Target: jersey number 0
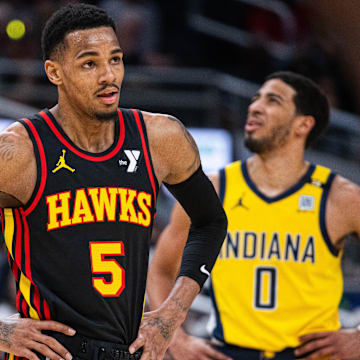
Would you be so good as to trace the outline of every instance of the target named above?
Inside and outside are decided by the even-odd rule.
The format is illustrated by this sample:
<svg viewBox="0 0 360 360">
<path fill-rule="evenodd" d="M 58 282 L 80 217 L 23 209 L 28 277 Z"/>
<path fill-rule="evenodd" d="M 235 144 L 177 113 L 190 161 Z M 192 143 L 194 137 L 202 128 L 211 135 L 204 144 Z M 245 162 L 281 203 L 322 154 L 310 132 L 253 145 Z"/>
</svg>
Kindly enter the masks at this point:
<svg viewBox="0 0 360 360">
<path fill-rule="evenodd" d="M 92 280 L 93 286 L 103 297 L 118 297 L 124 289 L 125 285 L 125 271 L 114 258 L 117 256 L 124 256 L 124 244 L 120 241 L 94 241 L 89 243 L 91 263 L 91 269 L 93 274 L 102 274 L 102 276 L 93 276 Z M 110 275 L 110 281 L 106 281 L 104 274 Z"/>
<path fill-rule="evenodd" d="M 266 266 L 259 266 L 255 268 L 255 283 L 254 304 L 255 308 L 259 310 L 272 310 L 276 309 L 277 305 L 277 271 L 276 267 Z"/>
</svg>

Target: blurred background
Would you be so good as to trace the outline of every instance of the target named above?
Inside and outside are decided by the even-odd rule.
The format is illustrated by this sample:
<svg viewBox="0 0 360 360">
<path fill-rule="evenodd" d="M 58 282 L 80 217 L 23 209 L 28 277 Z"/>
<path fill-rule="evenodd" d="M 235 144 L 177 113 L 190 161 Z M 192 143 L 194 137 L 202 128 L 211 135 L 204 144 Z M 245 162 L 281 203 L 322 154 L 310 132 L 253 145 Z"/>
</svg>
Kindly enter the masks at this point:
<svg viewBox="0 0 360 360">
<path fill-rule="evenodd" d="M 205 169 L 211 172 L 236 159 L 244 159 L 249 155 L 242 142 L 244 123 L 249 102 L 266 75 L 277 70 L 292 70 L 308 76 L 320 85 L 327 95 L 332 106 L 331 125 L 326 134 L 306 155 L 309 160 L 329 167 L 360 184 L 359 160 L 360 156 L 360 103 L 357 99 L 360 89 L 360 8 L 355 0 L 105 0 L 83 2 L 95 4 L 108 10 L 117 24 L 120 43 L 125 53 L 124 59 L 126 72 L 120 103 L 120 107 L 132 107 L 155 112 L 169 113 L 181 119 L 191 130 L 199 146 Z M 57 91 L 46 78 L 41 57 L 40 40 L 42 28 L 49 16 L 60 6 L 73 1 L 57 0 L 0 0 L 0 129 L 5 127 L 15 119 L 35 112 L 45 107 L 52 107 L 57 101 Z M 360 241 L 353 236 L 348 239 L 344 254 L 343 268 L 345 277 L 344 294 L 341 306 L 341 322 L 346 328 L 360 323 Z M 14 312 L 14 283 L 9 277 L 5 251 L 0 254 L 0 318 Z M 187 323 L 188 331 L 206 337 L 205 325 L 210 310 L 206 287 L 195 303 Z M 166 223 L 173 200 L 163 190 L 159 197 L 159 210 L 153 238 L 154 245 L 159 233 Z"/>
</svg>

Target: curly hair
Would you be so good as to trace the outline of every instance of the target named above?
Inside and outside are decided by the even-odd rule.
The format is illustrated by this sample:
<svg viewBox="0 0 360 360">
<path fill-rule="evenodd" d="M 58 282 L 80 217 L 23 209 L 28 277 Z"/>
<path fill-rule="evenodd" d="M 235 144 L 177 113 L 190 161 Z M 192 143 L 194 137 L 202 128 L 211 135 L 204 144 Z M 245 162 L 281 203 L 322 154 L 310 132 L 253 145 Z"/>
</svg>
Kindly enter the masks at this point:
<svg viewBox="0 0 360 360">
<path fill-rule="evenodd" d="M 297 114 L 302 115 L 309 115 L 314 117 L 315 123 L 306 140 L 306 147 L 308 147 L 315 142 L 321 134 L 325 131 L 328 126 L 330 113 L 329 104 L 326 96 L 316 83 L 310 79 L 300 74 L 287 71 L 279 71 L 274 73 L 273 73 L 266 77 L 266 81 L 273 79 L 277 79 L 281 80 L 290 86 L 295 90 L 294 101 Z"/>
<path fill-rule="evenodd" d="M 61 47 L 65 47 L 65 38 L 67 34 L 73 31 L 78 30 L 88 29 L 105 26 L 112 27 L 116 31 L 115 23 L 112 18 L 109 17 L 105 10 L 92 5 L 82 3 L 80 4 L 69 4 L 56 11 L 47 21 L 42 32 L 41 44 L 43 57 L 44 61 L 51 58 L 59 51 Z"/>
</svg>

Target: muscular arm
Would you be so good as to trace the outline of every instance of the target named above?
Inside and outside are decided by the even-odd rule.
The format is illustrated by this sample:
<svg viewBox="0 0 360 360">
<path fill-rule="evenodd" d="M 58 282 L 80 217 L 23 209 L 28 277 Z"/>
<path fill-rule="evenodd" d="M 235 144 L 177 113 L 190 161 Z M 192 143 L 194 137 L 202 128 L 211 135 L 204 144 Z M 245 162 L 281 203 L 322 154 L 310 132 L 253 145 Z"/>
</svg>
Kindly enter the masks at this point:
<svg viewBox="0 0 360 360">
<path fill-rule="evenodd" d="M 360 238 L 360 187 L 348 180 L 340 176 L 336 176 L 332 185 L 326 207 L 326 224 L 329 235 L 332 242 L 336 248 L 341 249 L 344 245 L 344 237 L 351 233 L 356 233 Z M 301 346 L 296 350 L 295 354 L 303 360 L 314 360 L 324 356 L 333 359 L 356 359 L 360 358 L 360 333 L 359 328 L 355 329 L 341 329 L 336 331 L 312 333 L 304 335 L 300 338 Z M 306 357 L 304 355 L 309 353 Z"/>
<path fill-rule="evenodd" d="M 2 170 L 0 174 L 0 207 L 14 207 L 19 206 L 27 202 L 31 196 L 36 182 L 36 161 L 32 144 L 24 127 L 19 123 L 15 123 L 0 134 L 0 167 Z"/>
<path fill-rule="evenodd" d="M 334 245 L 340 250 L 343 246 L 343 240 L 345 236 L 351 233 L 356 233 L 360 238 L 360 187 L 351 181 L 340 176 L 336 176 L 331 187 L 326 207 L 326 225 L 330 238 Z"/>
<path fill-rule="evenodd" d="M 143 359 L 161 359 L 164 354 L 174 332 L 182 323 L 193 300 L 198 293 L 206 276 L 201 273 L 199 261 L 211 270 L 226 233 L 226 217 L 213 187 L 200 168 L 200 158 L 195 142 L 185 128 L 178 120 L 168 116 L 143 113 L 146 126 L 152 158 L 156 175 L 159 182 L 165 182 L 172 193 L 182 205 L 191 218 L 192 226 L 185 248 L 182 262 L 180 275 L 167 299 L 162 303 L 158 309 L 144 315 L 137 338 L 130 348 L 131 353 L 142 346 L 144 350 Z M 159 336 L 156 327 L 161 330 L 165 325 L 169 332 L 169 337 Z M 208 199 L 208 203 L 204 203 L 204 199 Z"/>
<path fill-rule="evenodd" d="M 175 283 L 177 275 L 180 269 L 181 259 L 188 234 L 190 226 L 190 220 L 180 205 L 176 203 L 173 210 L 170 221 L 161 234 L 157 242 L 155 250 L 149 268 L 147 283 L 147 292 L 149 300 L 150 309 L 155 309 L 166 299 Z"/>
<path fill-rule="evenodd" d="M 143 115 L 146 126 L 151 154 L 156 176 L 160 184 L 163 182 L 170 184 L 180 183 L 190 177 L 200 165 L 200 156 L 195 142 L 190 134 L 181 122 L 174 117 L 160 114 L 154 114 L 143 112 Z"/>
<path fill-rule="evenodd" d="M 172 212 L 170 221 L 161 234 L 157 242 L 156 247 L 149 269 L 147 285 L 147 292 L 151 309 L 157 308 L 168 296 L 173 286 L 180 268 L 181 259 L 184 247 L 187 239 L 190 226 L 190 219 L 180 205 L 176 203 Z M 209 359 L 228 360 L 229 358 L 223 354 L 217 351 L 206 341 L 202 339 L 187 335 L 181 328 L 178 328 L 175 333 L 169 349 L 174 360 L 186 359 L 191 360 L 196 360 L 201 359 L 205 360 Z M 215 188 L 218 192 L 218 175 L 210 177 Z"/>
<path fill-rule="evenodd" d="M 0 207 L 17 207 L 23 205 L 30 199 L 36 183 L 36 163 L 33 146 L 24 127 L 19 123 L 14 123 L 10 127 L 0 134 Z M 42 333 L 42 331 L 47 330 L 58 331 L 70 336 L 74 335 L 75 331 L 67 326 L 57 322 L 51 321 L 43 321 L 21 318 L 17 315 L 0 320 L 0 350 L 6 352 L 33 360 L 39 359 L 35 353 L 35 350 L 48 358 L 54 360 L 60 360 L 62 359 L 71 360 L 71 354 L 58 342 L 54 339 Z"/>
<path fill-rule="evenodd" d="M 160 235 L 149 267 L 147 286 L 147 292 L 149 299 L 149 304 L 151 309 L 157 308 L 168 296 L 176 280 L 177 275 L 180 269 L 181 259 L 185 245 L 187 240 L 191 222 L 189 217 L 177 201 L 173 209 L 169 223 Z M 218 192 L 218 175 L 213 175 L 209 177 Z"/>
</svg>

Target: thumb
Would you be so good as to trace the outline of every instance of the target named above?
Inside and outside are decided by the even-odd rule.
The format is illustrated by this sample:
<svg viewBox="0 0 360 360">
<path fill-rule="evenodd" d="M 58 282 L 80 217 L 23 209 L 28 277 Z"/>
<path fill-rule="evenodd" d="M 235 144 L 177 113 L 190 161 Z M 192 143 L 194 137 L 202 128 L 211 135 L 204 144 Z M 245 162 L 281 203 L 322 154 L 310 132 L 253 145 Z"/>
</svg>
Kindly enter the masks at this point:
<svg viewBox="0 0 360 360">
<path fill-rule="evenodd" d="M 130 354 L 133 354 L 142 347 L 143 347 L 145 343 L 145 339 L 143 335 L 142 334 L 138 334 L 138 336 L 132 344 L 130 345 L 129 350 Z"/>
</svg>

